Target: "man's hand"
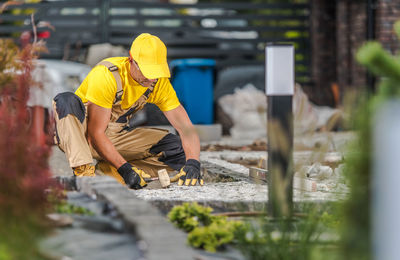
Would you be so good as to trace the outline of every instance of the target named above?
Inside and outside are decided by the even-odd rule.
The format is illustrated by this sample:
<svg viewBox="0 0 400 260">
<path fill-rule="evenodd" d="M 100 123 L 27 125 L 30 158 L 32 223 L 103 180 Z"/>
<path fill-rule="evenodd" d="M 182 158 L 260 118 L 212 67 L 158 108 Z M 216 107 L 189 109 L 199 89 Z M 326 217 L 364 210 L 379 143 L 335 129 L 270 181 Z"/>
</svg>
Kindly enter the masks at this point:
<svg viewBox="0 0 400 260">
<path fill-rule="evenodd" d="M 179 173 L 172 178 L 171 177 L 171 182 L 175 182 L 178 181 L 178 185 L 181 186 L 184 184 L 187 186 L 192 185 L 192 186 L 196 185 L 197 181 L 201 185 L 205 184 L 200 173 L 200 162 L 194 159 L 188 159 L 184 167 L 183 166 Z"/>
<path fill-rule="evenodd" d="M 133 167 L 130 163 L 126 162 L 122 166 L 118 168 L 118 172 L 124 180 L 127 186 L 132 189 L 140 189 L 146 186 L 147 186 L 147 184 L 139 173 L 140 169 L 139 171 L 136 167 Z"/>
</svg>

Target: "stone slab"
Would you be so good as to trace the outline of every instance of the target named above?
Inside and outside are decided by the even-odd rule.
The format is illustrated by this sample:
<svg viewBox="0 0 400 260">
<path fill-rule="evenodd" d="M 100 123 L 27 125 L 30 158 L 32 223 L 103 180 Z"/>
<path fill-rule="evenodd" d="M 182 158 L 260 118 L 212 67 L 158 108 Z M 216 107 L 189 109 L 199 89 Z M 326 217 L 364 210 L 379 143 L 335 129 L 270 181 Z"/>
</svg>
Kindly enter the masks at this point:
<svg viewBox="0 0 400 260">
<path fill-rule="evenodd" d="M 197 124 L 195 125 L 194 126 L 199 136 L 201 142 L 204 143 L 216 141 L 220 141 L 222 137 L 222 125 L 220 124 L 213 124 L 207 125 L 201 124 Z"/>
<path fill-rule="evenodd" d="M 71 222 L 69 225 L 56 229 L 40 243 L 40 250 L 47 256 L 52 259 L 76 259 L 93 260 L 120 259 L 125 260 L 144 259 L 144 255 L 135 236 L 127 232 L 121 220 L 112 216 L 103 210 L 105 205 L 101 202 L 93 199 L 86 195 L 87 194 L 76 192 L 67 192 L 67 197 L 68 203 L 78 206 L 93 210 L 94 215 L 59 214 L 61 216 L 71 218 Z"/>
<path fill-rule="evenodd" d="M 186 239 L 187 235 L 178 229 L 174 228 L 172 224 L 168 222 L 161 212 L 149 203 L 137 197 L 135 192 L 123 186 L 111 177 L 104 176 L 77 178 L 77 188 L 81 191 L 93 196 L 94 194 L 99 200 L 104 200 L 113 205 L 129 229 L 133 231 L 139 239 L 141 239 L 146 246 L 145 257 L 150 260 L 169 259 L 186 259 L 206 259 L 200 256 L 196 251 L 186 245 Z"/>
</svg>

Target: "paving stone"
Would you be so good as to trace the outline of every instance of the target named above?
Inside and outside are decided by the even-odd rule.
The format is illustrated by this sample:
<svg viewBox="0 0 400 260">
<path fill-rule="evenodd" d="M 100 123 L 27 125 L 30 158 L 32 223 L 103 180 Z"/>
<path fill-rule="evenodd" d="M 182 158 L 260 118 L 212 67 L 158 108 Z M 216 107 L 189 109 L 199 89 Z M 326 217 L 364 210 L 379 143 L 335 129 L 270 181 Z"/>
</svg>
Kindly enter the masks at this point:
<svg viewBox="0 0 400 260">
<path fill-rule="evenodd" d="M 98 176 L 93 178 L 77 178 L 77 185 L 78 189 L 91 195 L 95 195 L 99 199 L 103 199 L 114 206 L 118 212 L 120 217 L 124 220 L 127 229 L 134 231 L 135 235 L 142 240 L 148 245 L 148 251 L 145 252 L 145 257 L 150 260 L 155 259 L 186 259 L 194 259 L 199 256 L 194 250 L 186 245 L 186 239 L 187 235 L 179 230 L 173 227 L 160 212 L 160 211 L 149 203 L 138 198 L 135 193 L 124 186 L 120 185 L 117 181 L 110 177 L 106 176 Z"/>
<path fill-rule="evenodd" d="M 72 191 L 71 191 L 67 193 L 68 204 L 69 203 L 73 205 L 86 208 L 97 215 L 100 215 L 106 212 L 108 206 L 105 202 L 99 201 L 94 200 L 86 194 L 80 192 Z"/>
<path fill-rule="evenodd" d="M 74 216 L 75 221 L 75 227 L 79 227 L 85 229 L 100 232 L 108 232 L 106 233 L 120 232 L 120 233 L 124 232 L 124 224 L 121 220 L 117 219 L 112 219 L 112 221 L 109 217 L 101 216 L 81 216 L 77 215 L 79 216 Z"/>
<path fill-rule="evenodd" d="M 76 184 L 76 177 L 71 175 L 72 176 L 56 176 L 54 177 L 55 181 L 61 185 L 63 189 L 67 190 L 68 191 L 76 190 L 77 189 Z"/>
<path fill-rule="evenodd" d="M 76 185 L 78 190 L 87 194 L 96 194 L 94 189 L 97 188 L 102 188 L 100 187 L 109 188 L 119 187 L 123 186 L 119 184 L 116 180 L 111 177 L 107 176 L 98 176 L 94 177 L 86 177 L 76 178 Z"/>
<path fill-rule="evenodd" d="M 110 259 L 138 259 L 143 257 L 143 255 L 137 247 L 136 242 L 130 234 L 119 234 L 95 232 L 78 227 L 78 228 L 59 230 L 55 235 L 55 237 L 51 237 L 45 240 L 41 247 L 48 253 L 51 255 L 60 257 L 67 256 L 73 259 L 80 260 L 78 259 L 87 260 Z"/>
<path fill-rule="evenodd" d="M 114 179 L 108 176 L 98 176 L 94 178 L 76 178 L 76 185 L 77 189 L 104 203 L 104 211 L 109 211 L 108 216 L 117 216 L 123 220 L 125 229 L 131 232 L 137 240 L 141 240 L 140 247 L 145 250 L 144 256 L 149 259 L 236 259 L 235 256 L 229 256 L 208 255 L 203 252 L 194 250 L 186 245 L 186 234 L 174 228 L 172 224 L 167 221 L 165 215 L 172 206 L 187 201 L 195 201 L 206 206 L 212 206 L 216 212 L 231 210 L 263 210 L 266 206 L 268 190 L 266 183 L 257 184 L 249 180 L 249 171 L 247 167 L 227 161 L 239 158 L 256 160 L 260 158 L 267 159 L 267 152 L 258 152 L 224 151 L 222 152 L 201 152 L 202 172 L 206 171 L 211 175 L 229 176 L 233 179 L 228 182 L 220 182 L 216 183 L 208 182 L 203 186 L 196 186 L 192 187 L 178 186 L 175 182 L 167 189 L 151 189 L 131 190 L 120 184 Z M 343 194 L 338 194 L 320 191 L 309 193 L 294 190 L 294 202 L 336 200 L 344 198 Z M 335 137 L 330 139 L 325 135 L 319 135 L 317 139 L 298 139 L 294 142 L 308 147 L 306 149 L 320 145 L 325 141 L 331 142 L 332 147 L 342 147 L 346 143 Z M 311 151 L 305 151 L 294 155 L 294 159 L 302 163 L 314 160 L 310 157 Z M 68 168 L 63 171 L 59 169 L 57 164 L 51 164 L 56 168 L 55 175 L 67 177 L 73 175 L 68 165 L 62 166 Z M 328 161 L 341 162 L 340 152 L 338 157 L 335 153 Z M 130 254 L 122 255 L 120 259 L 130 259 Z M 53 159 L 62 160 L 59 154 L 54 154 Z M 88 247 L 92 246 L 90 242 L 85 242 Z M 236 143 L 244 144 L 243 140 Z M 83 234 L 81 239 L 86 240 Z M 105 241 L 102 245 L 107 247 Z"/>
<path fill-rule="evenodd" d="M 221 140 L 222 134 L 222 126 L 221 124 L 201 125 L 196 125 L 198 124 L 194 125 L 194 126 L 199 136 L 201 142 L 206 142 L 217 141 Z"/>
<path fill-rule="evenodd" d="M 144 253 L 139 248 L 137 238 L 131 233 L 127 233 L 124 225 L 121 220 L 103 214 L 100 210 L 95 216 L 81 215 L 70 215 L 73 219 L 72 226 L 57 229 L 52 235 L 44 240 L 41 244 L 41 250 L 55 259 L 61 259 L 64 257 L 69 257 L 69 259 L 96 260 L 101 259 L 143 259 Z M 103 208 L 103 203 L 92 199 L 86 194 L 75 192 L 67 192 L 68 202 L 77 205 L 88 208 L 88 205 L 99 204 L 98 208 Z"/>
</svg>

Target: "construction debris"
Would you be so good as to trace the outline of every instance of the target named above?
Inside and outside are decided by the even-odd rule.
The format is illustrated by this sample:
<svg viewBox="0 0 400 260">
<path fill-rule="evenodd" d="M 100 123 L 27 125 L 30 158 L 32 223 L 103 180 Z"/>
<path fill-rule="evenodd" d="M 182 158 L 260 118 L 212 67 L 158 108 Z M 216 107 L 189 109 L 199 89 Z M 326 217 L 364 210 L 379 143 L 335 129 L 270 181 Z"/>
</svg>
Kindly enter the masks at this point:
<svg viewBox="0 0 400 260">
<path fill-rule="evenodd" d="M 208 144 L 204 145 L 201 147 L 201 151 L 211 151 L 209 152 L 216 151 L 222 151 L 226 150 L 239 151 L 266 151 L 267 149 L 267 145 L 265 140 L 261 139 L 256 139 L 256 140 L 251 143 L 252 144 L 236 146 L 238 145 L 231 145 L 225 144 L 227 145 L 221 144 Z"/>
<path fill-rule="evenodd" d="M 328 179 L 332 177 L 333 171 L 331 167 L 327 166 L 322 166 L 321 163 L 316 163 L 311 166 L 303 166 L 300 171 L 304 173 L 305 173 L 306 177 L 313 179 L 321 180 Z"/>
<path fill-rule="evenodd" d="M 224 113 L 230 120 L 233 124 L 230 130 L 230 135 L 235 139 L 248 139 L 261 138 L 267 135 L 266 127 L 267 123 L 266 118 L 267 102 L 266 97 L 264 92 L 258 89 L 253 84 L 246 84 L 245 86 L 235 89 L 233 94 L 225 95 L 218 99 L 218 104 L 222 109 Z M 343 114 L 341 110 L 325 106 L 317 106 L 311 103 L 299 84 L 296 84 L 293 99 L 294 131 L 296 135 L 301 135 L 319 130 L 329 131 L 333 129 L 339 124 Z"/>
<path fill-rule="evenodd" d="M 309 180 L 305 178 L 301 178 L 294 176 L 293 181 L 293 188 L 296 189 L 309 192 L 316 192 L 317 190 L 317 183 L 314 181 Z M 267 182 L 268 176 L 268 170 L 263 169 L 259 168 L 251 167 L 249 171 L 249 177 L 257 182 L 258 181 L 262 181 Z"/>
</svg>

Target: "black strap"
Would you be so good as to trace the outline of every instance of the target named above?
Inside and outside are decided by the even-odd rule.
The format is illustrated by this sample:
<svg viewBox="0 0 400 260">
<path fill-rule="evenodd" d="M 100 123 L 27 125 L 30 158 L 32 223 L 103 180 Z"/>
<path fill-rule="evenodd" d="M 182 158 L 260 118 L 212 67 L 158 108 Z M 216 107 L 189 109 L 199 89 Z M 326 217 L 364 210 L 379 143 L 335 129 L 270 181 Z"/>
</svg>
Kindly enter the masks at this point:
<svg viewBox="0 0 400 260">
<path fill-rule="evenodd" d="M 146 97 L 146 100 L 152 92 L 153 91 L 149 89 L 151 88 L 147 88 L 147 89 L 143 95 Z"/>
<path fill-rule="evenodd" d="M 131 108 L 127 111 L 127 112 L 118 118 L 116 122 L 119 123 L 126 123 L 128 122 L 127 117 L 131 115 L 134 111 L 135 113 L 136 106 L 135 106 Z"/>
<path fill-rule="evenodd" d="M 118 67 L 110 62 L 108 61 L 102 61 L 97 64 L 98 65 L 103 65 L 107 67 L 108 69 L 113 75 L 116 81 L 117 85 L 117 90 L 113 104 L 115 104 L 120 101 L 122 100 L 123 90 L 122 86 L 121 77 L 118 72 Z M 144 94 L 143 94 L 146 98 L 147 99 L 152 92 L 154 88 L 154 86 L 150 86 L 152 87 L 148 87 Z M 130 110 L 127 113 L 129 113 L 129 114 L 133 112 L 129 112 Z M 124 117 L 126 115 L 125 113 Z"/>
<path fill-rule="evenodd" d="M 121 91 L 117 91 L 115 96 L 114 103 L 114 104 L 122 100 L 123 90 L 119 90 Z"/>
</svg>

